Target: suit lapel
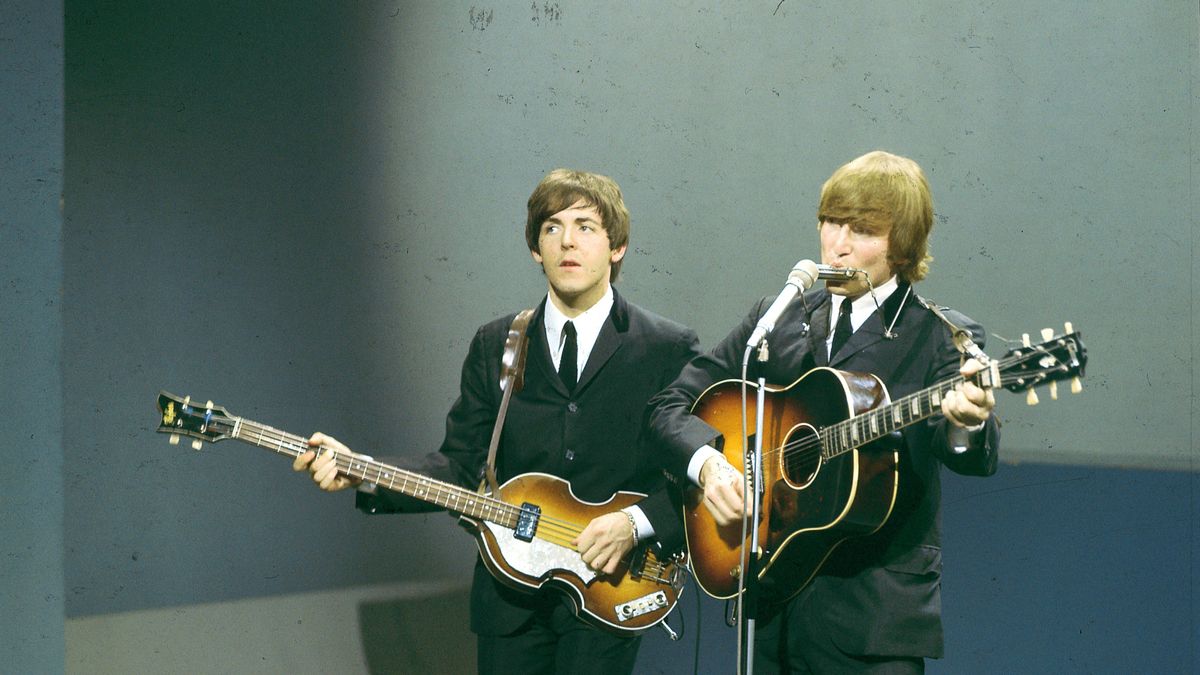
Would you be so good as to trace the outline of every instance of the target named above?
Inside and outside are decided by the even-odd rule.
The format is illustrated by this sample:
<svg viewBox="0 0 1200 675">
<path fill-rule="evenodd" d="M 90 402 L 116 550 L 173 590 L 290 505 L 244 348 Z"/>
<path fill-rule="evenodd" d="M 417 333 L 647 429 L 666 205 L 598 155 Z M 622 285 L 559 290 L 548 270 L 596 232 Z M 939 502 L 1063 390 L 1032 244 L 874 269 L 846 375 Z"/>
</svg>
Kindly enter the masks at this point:
<svg viewBox="0 0 1200 675">
<path fill-rule="evenodd" d="M 613 288 L 613 303 L 609 316 L 603 325 L 578 381 L 576 388 L 576 393 L 582 391 L 595 377 L 609 360 L 623 345 L 630 323 L 628 306 L 621 295 Z"/>
<path fill-rule="evenodd" d="M 610 316 L 604 324 L 576 385 L 577 394 L 585 388 L 610 358 L 618 351 L 622 344 L 622 336 L 617 331 Z"/>
<path fill-rule="evenodd" d="M 855 331 L 829 363 L 831 367 L 836 367 L 841 363 L 849 359 L 859 352 L 877 343 L 883 339 L 878 309 L 866 321 L 859 329 Z"/>
<path fill-rule="evenodd" d="M 829 365 L 828 352 L 825 344 L 829 334 L 829 320 L 832 304 L 830 295 L 825 293 L 824 298 L 812 313 L 810 319 L 810 331 L 813 337 L 810 343 L 815 364 L 820 367 Z"/>
</svg>

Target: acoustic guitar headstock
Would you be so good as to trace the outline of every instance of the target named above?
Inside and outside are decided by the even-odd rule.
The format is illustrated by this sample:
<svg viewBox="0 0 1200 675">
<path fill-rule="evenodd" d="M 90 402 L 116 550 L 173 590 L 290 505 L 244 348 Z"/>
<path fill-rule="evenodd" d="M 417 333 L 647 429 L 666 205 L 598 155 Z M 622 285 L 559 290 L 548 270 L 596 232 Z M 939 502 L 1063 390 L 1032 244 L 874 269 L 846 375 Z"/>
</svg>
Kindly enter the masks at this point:
<svg viewBox="0 0 1200 675">
<path fill-rule="evenodd" d="M 1081 379 L 1084 374 L 1087 361 L 1087 351 L 1079 333 L 1074 330 L 1071 322 L 1064 324 L 1064 333 L 1056 336 L 1053 329 L 1047 328 L 1041 331 L 1041 343 L 1033 344 L 1028 333 L 1022 336 L 1021 345 L 1010 350 L 1000 362 L 1002 386 L 1014 392 L 1027 391 L 1026 403 L 1034 406 L 1040 401 L 1034 388 L 1048 383 L 1051 399 L 1058 399 L 1057 383 L 1062 380 L 1070 380 L 1071 393 L 1079 393 L 1082 389 Z"/>
</svg>

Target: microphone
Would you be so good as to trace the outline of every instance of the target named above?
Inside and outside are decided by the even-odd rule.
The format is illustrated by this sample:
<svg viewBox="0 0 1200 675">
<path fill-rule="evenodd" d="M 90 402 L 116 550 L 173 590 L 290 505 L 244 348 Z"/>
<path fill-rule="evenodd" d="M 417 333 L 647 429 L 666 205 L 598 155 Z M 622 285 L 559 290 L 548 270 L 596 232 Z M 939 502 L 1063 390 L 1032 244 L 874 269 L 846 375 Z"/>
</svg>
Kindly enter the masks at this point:
<svg viewBox="0 0 1200 675">
<path fill-rule="evenodd" d="M 747 343 L 747 347 L 751 348 L 755 347 L 775 328 L 775 324 L 782 313 L 794 298 L 805 290 L 812 286 L 818 277 L 819 271 L 818 265 L 813 261 L 805 259 L 797 262 L 789 274 L 784 288 L 767 310 L 759 320 Z"/>
</svg>

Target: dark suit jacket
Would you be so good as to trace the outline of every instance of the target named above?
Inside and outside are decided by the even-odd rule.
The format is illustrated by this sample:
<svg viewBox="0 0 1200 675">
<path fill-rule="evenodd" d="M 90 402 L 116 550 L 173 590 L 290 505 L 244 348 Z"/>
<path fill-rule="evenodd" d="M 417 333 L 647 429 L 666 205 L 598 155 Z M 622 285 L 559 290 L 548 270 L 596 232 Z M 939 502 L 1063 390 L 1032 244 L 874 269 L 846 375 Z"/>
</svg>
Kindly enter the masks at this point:
<svg viewBox="0 0 1200 675">
<path fill-rule="evenodd" d="M 569 394 L 555 370 L 545 338 L 544 300 L 528 326 L 529 347 L 523 388 L 512 397 L 497 454 L 497 479 L 502 483 L 519 474 L 541 471 L 570 481 L 575 496 L 587 502 L 603 502 L 620 489 L 649 494 L 639 505 L 656 531 L 656 539 L 669 551 L 683 547 L 681 517 L 665 491 L 659 450 L 649 443 L 644 432 L 647 399 L 671 382 L 686 362 L 700 352 L 695 331 L 629 304 L 614 289 L 614 305 L 580 376 L 573 396 Z M 445 438 L 439 450 L 422 458 L 392 458 L 391 464 L 474 489 L 479 483 L 502 393 L 498 385 L 502 353 L 514 313 L 486 324 L 477 331 L 462 368 L 460 395 L 447 416 Z M 472 593 L 472 630 L 481 634 L 504 635 L 518 628 L 536 608 L 560 599 L 515 591 L 494 580 L 481 563 L 477 562 Z M 371 513 L 431 511 L 439 507 L 381 489 L 375 497 L 359 493 L 358 507 Z"/>
<path fill-rule="evenodd" d="M 838 547 L 817 576 L 799 596 L 822 613 L 822 621 L 842 650 L 856 655 L 941 656 L 943 647 L 940 613 L 940 465 L 962 474 L 991 475 L 997 467 L 998 426 L 993 416 L 982 431 L 974 434 L 966 452 L 955 453 L 947 437 L 949 423 L 939 415 L 903 430 L 898 501 L 889 520 L 880 531 L 868 537 L 852 540 Z M 843 370 L 873 373 L 884 382 L 893 400 L 955 375 L 961 361 L 944 323 L 912 297 L 903 301 L 908 286 L 903 283 L 884 305 L 883 314 L 889 323 L 899 308 L 895 339 L 884 338 L 884 323 L 876 311 L 852 336 L 830 364 L 824 341 L 830 330 L 830 294 L 824 289 L 812 290 L 786 310 L 769 339 L 770 359 L 764 366 L 752 359 L 748 378 L 754 382 L 762 373 L 769 384 L 788 385 L 812 368 L 826 365 Z M 670 450 L 668 471 L 685 477 L 687 464 L 696 449 L 715 440 L 717 431 L 688 412 L 698 396 L 714 382 L 740 377 L 743 349 L 752 329 L 772 298 L 764 298 L 712 352 L 694 359 L 671 386 L 651 401 L 651 433 Z M 985 338 L 981 327 L 960 314 L 948 310 L 948 318 L 970 331 L 981 347 Z M 779 609 L 767 607 L 765 617 Z"/>
</svg>

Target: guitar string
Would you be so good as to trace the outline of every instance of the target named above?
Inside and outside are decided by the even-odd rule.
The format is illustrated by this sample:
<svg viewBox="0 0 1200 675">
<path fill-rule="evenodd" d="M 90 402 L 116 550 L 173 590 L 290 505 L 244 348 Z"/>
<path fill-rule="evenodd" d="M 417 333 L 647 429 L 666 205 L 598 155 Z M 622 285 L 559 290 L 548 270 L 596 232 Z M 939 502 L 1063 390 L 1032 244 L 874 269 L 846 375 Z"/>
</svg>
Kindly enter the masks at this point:
<svg viewBox="0 0 1200 675">
<path fill-rule="evenodd" d="M 401 483 L 424 484 L 426 496 L 432 491 L 438 492 L 441 498 L 433 497 L 432 502 L 449 508 L 452 502 L 461 508 L 463 502 L 476 502 L 477 506 L 471 511 L 461 510 L 469 515 L 489 512 L 517 519 L 521 511 L 520 507 L 494 498 L 482 496 L 459 487 L 399 469 L 404 473 Z M 245 428 L 257 433 L 257 444 L 266 447 L 273 447 L 278 451 L 287 450 L 290 456 L 295 457 L 311 449 L 306 440 L 283 431 L 255 423 L 246 423 Z M 537 537 L 554 544 L 573 549 L 571 541 L 583 531 L 576 523 L 542 514 L 538 518 Z M 383 467 L 379 463 L 357 459 L 344 453 L 336 453 L 335 461 L 340 473 L 368 479 L 371 473 L 367 470 L 354 470 L 355 464 L 371 467 Z M 648 548 L 645 570 L 651 574 L 664 572 L 666 568 Z M 386 482 L 394 487 L 397 482 L 393 477 Z M 379 477 L 383 478 L 383 472 L 377 471 Z M 272 442 L 264 444 L 264 439 Z"/>
<path fill-rule="evenodd" d="M 855 424 L 865 425 L 869 415 L 878 415 L 880 411 L 870 411 L 864 415 L 856 416 L 822 429 L 816 437 L 810 436 L 804 439 L 788 443 L 769 452 L 765 462 L 772 468 L 785 461 L 788 468 L 797 466 L 796 460 L 804 460 L 803 454 L 811 449 L 825 445 L 827 441 L 842 434 Z M 939 396 L 966 379 L 959 377 L 944 381 L 928 390 L 921 391 L 902 398 L 894 403 L 902 410 L 906 402 L 922 402 L 928 399 L 932 409 L 932 390 L 936 389 Z M 999 364 L 1006 368 L 1016 363 L 1042 356 L 1037 351 L 1009 359 L 1000 359 Z M 1001 375 L 999 387 L 1009 383 L 1016 382 L 1030 375 L 1028 373 L 1021 375 Z M 921 417 L 911 420 L 910 423 L 932 416 L 932 410 Z M 1046 373 L 1062 370 L 1061 368 L 1048 368 L 1039 370 Z"/>
<path fill-rule="evenodd" d="M 770 459 L 772 467 L 780 461 L 787 461 L 790 468 L 796 464 L 793 460 L 806 451 L 828 444 L 827 441 L 851 431 L 856 424 L 866 430 L 865 426 L 870 420 L 870 416 L 887 417 L 878 410 L 871 410 L 866 413 L 850 418 L 824 428 L 817 435 L 790 442 L 781 447 L 770 451 Z M 933 415 L 933 392 L 941 396 L 958 384 L 964 382 L 966 378 L 956 377 L 939 383 L 927 390 L 908 395 L 892 403 L 889 407 L 898 410 L 904 410 L 911 407 L 909 403 L 916 402 L 922 413 L 921 417 L 909 420 L 908 424 Z M 1022 376 L 1012 376 L 1006 380 L 1005 375 L 1001 375 L 1000 386 L 1020 380 Z M 1000 364 L 1006 367 L 1025 359 L 1015 358 L 1009 361 L 1001 360 Z M 930 410 L 926 413 L 925 406 L 926 401 Z M 1025 358 L 1031 358 L 1037 355 L 1029 355 Z"/>
<path fill-rule="evenodd" d="M 764 464 L 772 468 L 791 459 L 805 459 L 797 456 L 813 449 L 818 449 L 827 444 L 827 440 L 840 434 L 856 424 L 865 424 L 870 415 L 880 415 L 878 410 L 870 410 L 863 414 L 855 416 L 823 428 L 815 436 L 811 435 L 799 440 L 792 441 L 764 453 Z M 932 407 L 932 394 L 935 390 L 941 396 L 954 387 L 966 381 L 963 376 L 957 376 L 938 383 L 927 389 L 902 397 L 888 406 L 894 409 L 904 409 L 907 403 L 915 402 L 919 404 L 928 399 Z M 1036 350 L 1009 358 L 1003 358 L 997 361 L 998 369 L 1006 369 L 1022 362 L 1041 358 L 1043 353 Z M 999 387 L 1030 377 L 1029 372 L 1018 375 L 1001 373 Z M 1034 374 L 1051 373 L 1061 370 L 1059 367 L 1038 369 Z M 914 422 L 936 414 L 931 412 L 909 422 Z M 789 462 L 787 466 L 794 466 L 796 462 Z"/>
<path fill-rule="evenodd" d="M 440 499 L 434 498 L 434 502 L 450 508 L 451 501 L 461 508 L 463 502 L 472 502 L 485 504 L 482 508 L 477 507 L 470 512 L 463 510 L 461 512 L 473 514 L 489 510 L 495 512 L 499 512 L 515 520 L 519 518 L 522 511 L 520 507 L 501 500 L 471 492 L 463 488 L 431 479 L 407 471 L 409 475 L 416 476 L 415 482 L 426 482 L 427 486 L 442 493 Z M 537 537 L 572 549 L 571 542 L 584 530 L 574 522 L 539 513 L 537 520 Z M 346 469 L 342 473 L 352 474 L 354 460 L 340 453 L 335 458 L 339 469 Z M 368 471 L 362 471 L 364 480 L 370 475 Z"/>
</svg>

